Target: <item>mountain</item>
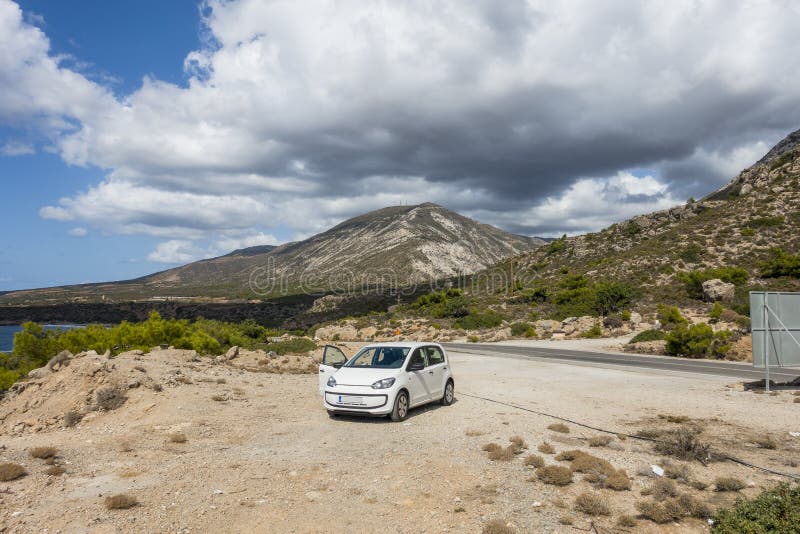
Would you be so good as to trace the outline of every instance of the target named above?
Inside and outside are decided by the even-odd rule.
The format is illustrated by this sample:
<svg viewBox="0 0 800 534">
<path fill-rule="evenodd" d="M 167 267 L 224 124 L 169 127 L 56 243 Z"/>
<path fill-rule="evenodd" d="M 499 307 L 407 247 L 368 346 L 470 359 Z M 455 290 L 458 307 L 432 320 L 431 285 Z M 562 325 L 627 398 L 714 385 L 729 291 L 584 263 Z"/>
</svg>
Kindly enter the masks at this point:
<svg viewBox="0 0 800 534">
<path fill-rule="evenodd" d="M 435 204 L 387 207 L 345 221 L 327 231 L 304 240 L 275 247 L 263 246 L 241 249 L 226 255 L 193 263 L 132 280 L 10 292 L 0 298 L 0 304 L 19 304 L 71 302 L 125 301 L 181 297 L 252 299 L 277 295 L 337 291 L 357 291 L 391 286 L 396 287 L 477 272 L 510 256 L 516 255 L 544 244 L 544 240 L 512 234 L 463 216 Z"/>
<path fill-rule="evenodd" d="M 744 170 L 723 187 L 699 201 L 690 201 L 681 206 L 631 218 L 597 232 L 558 240 L 516 258 L 517 272 L 525 287 L 549 287 L 555 292 L 569 286 L 568 278 L 583 275 L 588 279 L 621 281 L 635 289 L 643 299 L 653 302 L 685 303 L 691 296 L 686 292 L 680 273 L 724 267 L 737 267 L 747 270 L 750 279 L 737 289 L 737 302 L 744 309 L 748 289 L 800 290 L 797 280 L 762 277 L 763 262 L 773 256 L 775 247 L 796 255 L 800 250 L 800 130 L 789 135 L 752 166 Z M 505 269 L 505 263 L 495 269 Z"/>
</svg>

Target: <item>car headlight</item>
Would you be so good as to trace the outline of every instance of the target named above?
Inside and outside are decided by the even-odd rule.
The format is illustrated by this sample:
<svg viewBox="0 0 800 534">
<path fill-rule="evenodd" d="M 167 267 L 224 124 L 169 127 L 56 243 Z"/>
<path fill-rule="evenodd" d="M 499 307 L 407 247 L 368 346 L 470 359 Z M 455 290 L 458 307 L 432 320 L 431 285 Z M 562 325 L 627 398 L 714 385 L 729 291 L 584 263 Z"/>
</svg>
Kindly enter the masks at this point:
<svg viewBox="0 0 800 534">
<path fill-rule="evenodd" d="M 373 383 L 371 386 L 374 389 L 383 389 L 390 388 L 395 382 L 395 378 L 384 378 L 386 379 L 379 380 Z"/>
<path fill-rule="evenodd" d="M 328 378 L 327 385 L 329 387 L 334 387 L 338 384 L 337 383 L 334 377 L 332 376 Z"/>
</svg>

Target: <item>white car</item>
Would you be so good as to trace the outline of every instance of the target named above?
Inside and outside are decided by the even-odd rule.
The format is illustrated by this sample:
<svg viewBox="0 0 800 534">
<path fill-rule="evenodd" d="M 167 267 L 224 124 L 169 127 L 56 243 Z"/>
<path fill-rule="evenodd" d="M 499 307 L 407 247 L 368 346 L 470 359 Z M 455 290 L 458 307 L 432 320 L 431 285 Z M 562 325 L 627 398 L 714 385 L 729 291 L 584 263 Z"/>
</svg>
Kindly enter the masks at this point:
<svg viewBox="0 0 800 534">
<path fill-rule="evenodd" d="M 446 406 L 452 404 L 454 397 L 454 379 L 446 353 L 442 346 L 434 343 L 379 343 L 366 346 L 350 359 L 337 347 L 330 345 L 325 347 L 319 370 L 319 390 L 324 399 L 324 404 L 330 415 L 343 414 L 364 414 L 380 416 L 389 415 L 393 421 L 403 421 L 407 416 L 410 409 L 430 402 L 438 402 Z"/>
</svg>

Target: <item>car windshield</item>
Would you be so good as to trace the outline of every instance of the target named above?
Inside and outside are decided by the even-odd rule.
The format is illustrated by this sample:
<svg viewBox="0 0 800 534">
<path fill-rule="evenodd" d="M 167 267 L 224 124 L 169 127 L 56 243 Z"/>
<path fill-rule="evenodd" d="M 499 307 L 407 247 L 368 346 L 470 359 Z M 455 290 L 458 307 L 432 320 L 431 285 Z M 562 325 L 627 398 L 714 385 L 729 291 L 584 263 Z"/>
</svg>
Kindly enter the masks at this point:
<svg viewBox="0 0 800 534">
<path fill-rule="evenodd" d="M 392 347 L 381 346 L 377 347 L 367 347 L 363 349 L 347 362 L 346 367 L 365 368 L 383 368 L 396 369 L 401 367 L 410 349 L 407 347 Z"/>
</svg>

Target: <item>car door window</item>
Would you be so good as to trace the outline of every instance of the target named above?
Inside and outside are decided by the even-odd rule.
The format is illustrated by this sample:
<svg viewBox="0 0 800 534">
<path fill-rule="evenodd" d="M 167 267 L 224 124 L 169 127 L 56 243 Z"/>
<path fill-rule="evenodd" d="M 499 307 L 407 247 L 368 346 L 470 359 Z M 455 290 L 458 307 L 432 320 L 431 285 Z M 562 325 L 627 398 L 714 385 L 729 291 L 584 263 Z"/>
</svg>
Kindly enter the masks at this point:
<svg viewBox="0 0 800 534">
<path fill-rule="evenodd" d="M 328 345 L 324 348 L 322 364 L 331 366 L 335 365 L 343 365 L 347 361 L 347 357 L 345 355 L 341 350 L 336 347 Z"/>
<path fill-rule="evenodd" d="M 422 350 L 418 348 L 419 349 L 415 349 L 409 361 L 409 366 L 415 363 L 422 363 L 423 367 L 427 366 L 426 365 L 426 361 L 425 356 Z"/>
<path fill-rule="evenodd" d="M 427 358 L 428 360 L 428 365 L 431 366 L 439 364 L 444 363 L 444 357 L 441 350 L 437 347 L 426 347 Z"/>
</svg>

